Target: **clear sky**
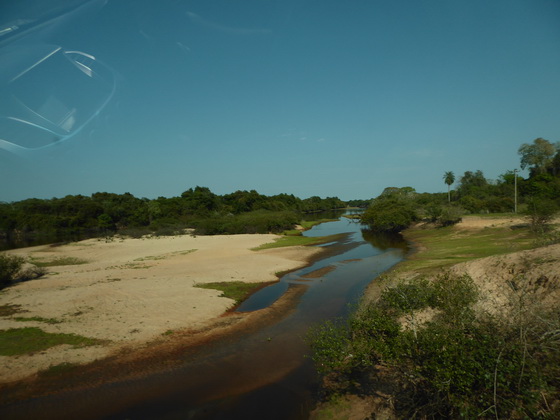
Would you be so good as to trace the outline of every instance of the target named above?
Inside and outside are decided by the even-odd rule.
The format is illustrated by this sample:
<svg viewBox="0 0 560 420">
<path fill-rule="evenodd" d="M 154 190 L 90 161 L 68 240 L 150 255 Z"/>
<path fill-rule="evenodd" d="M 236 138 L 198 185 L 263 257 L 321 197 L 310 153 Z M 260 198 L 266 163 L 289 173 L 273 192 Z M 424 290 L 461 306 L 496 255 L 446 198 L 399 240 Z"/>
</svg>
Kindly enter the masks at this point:
<svg viewBox="0 0 560 420">
<path fill-rule="evenodd" d="M 218 194 L 254 189 L 263 194 L 291 193 L 301 198 L 335 196 L 345 200 L 378 196 L 385 187 L 411 186 L 419 192 L 442 192 L 448 190 L 442 178 L 445 171 L 453 171 L 458 179 L 465 171 L 481 170 L 489 180 L 519 166 L 518 147 L 539 137 L 560 142 L 560 1 L 556 0 L 197 0 L 110 0 L 56 1 L 58 17 L 15 40 L 0 44 L 0 88 L 22 101 L 35 102 L 35 112 L 47 117 L 63 108 L 73 116 L 54 123 L 69 133 L 60 144 L 21 156 L 0 152 L 0 202 L 98 192 L 131 193 L 139 197 L 177 196 L 190 187 L 205 186 Z M 42 56 L 33 45 L 61 46 L 57 53 L 15 80 L 3 74 L 9 52 L 18 51 L 32 61 Z M 77 51 L 91 56 L 112 75 L 95 78 L 83 70 L 85 82 L 70 73 L 65 60 L 53 61 L 62 51 Z M 0 139 L 15 141 L 30 125 L 0 125 Z M 10 9 L 3 0 L 4 21 L 22 19 L 33 8 Z M 0 111 L 4 117 L 18 112 L 3 104 Z"/>
</svg>

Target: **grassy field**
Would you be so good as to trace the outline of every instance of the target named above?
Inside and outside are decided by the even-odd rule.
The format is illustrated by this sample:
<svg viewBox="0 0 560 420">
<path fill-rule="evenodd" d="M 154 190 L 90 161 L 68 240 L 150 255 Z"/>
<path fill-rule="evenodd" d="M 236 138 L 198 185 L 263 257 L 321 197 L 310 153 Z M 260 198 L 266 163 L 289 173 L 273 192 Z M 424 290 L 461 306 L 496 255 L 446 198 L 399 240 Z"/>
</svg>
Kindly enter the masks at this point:
<svg viewBox="0 0 560 420">
<path fill-rule="evenodd" d="M 232 282 L 217 282 L 196 284 L 195 287 L 207 289 L 212 289 L 222 291 L 221 297 L 226 297 L 235 300 L 236 304 L 240 303 L 248 297 L 251 293 L 269 283 L 268 282 L 260 283 L 247 283 L 239 281 L 234 281 Z"/>
<path fill-rule="evenodd" d="M 469 230 L 461 229 L 456 226 L 450 226 L 441 228 L 412 228 L 404 232 L 403 236 L 414 244 L 418 244 L 419 252 L 413 255 L 399 265 L 399 270 L 406 271 L 414 271 L 420 273 L 483 257 L 503 254 L 533 248 L 536 237 L 530 232 L 528 226 L 514 229 L 510 227 L 491 227 Z"/>
<path fill-rule="evenodd" d="M 302 226 L 304 230 L 308 230 L 317 225 L 322 223 L 329 222 L 333 222 L 339 220 L 337 219 L 319 219 L 321 220 L 309 221 L 302 221 L 299 226 Z M 283 235 L 288 236 L 301 236 L 302 234 L 302 230 L 298 229 L 293 229 L 291 230 L 287 230 L 283 232 Z"/>
<path fill-rule="evenodd" d="M 293 246 L 307 246 L 323 244 L 337 241 L 347 234 L 336 234 L 322 237 L 315 237 L 293 236 L 284 236 L 275 240 L 274 242 L 264 244 L 258 247 L 251 249 L 256 251 L 273 248 Z"/>
</svg>

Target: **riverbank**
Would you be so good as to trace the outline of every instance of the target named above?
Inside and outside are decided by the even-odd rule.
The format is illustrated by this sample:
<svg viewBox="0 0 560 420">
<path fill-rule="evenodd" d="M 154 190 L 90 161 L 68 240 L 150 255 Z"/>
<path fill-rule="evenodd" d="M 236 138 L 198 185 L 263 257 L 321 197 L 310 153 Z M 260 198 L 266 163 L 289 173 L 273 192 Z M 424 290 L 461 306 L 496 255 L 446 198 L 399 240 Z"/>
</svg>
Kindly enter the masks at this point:
<svg viewBox="0 0 560 420">
<path fill-rule="evenodd" d="M 305 266 L 321 252 L 321 248 L 301 247 L 276 248 L 257 251 L 251 250 L 276 239 L 278 235 L 249 235 L 193 236 L 181 236 L 134 239 L 92 239 L 60 246 L 43 246 L 13 250 L 9 254 L 22 256 L 47 270 L 46 276 L 4 289 L 0 294 L 0 330 L 37 329 L 56 337 L 80 336 L 92 339 L 87 346 L 66 344 L 0 357 L 0 384 L 7 385 L 16 381 L 32 381 L 39 376 L 105 359 L 125 356 L 130 363 L 136 355 L 144 359 L 156 342 L 158 346 L 180 341 L 182 347 L 207 341 L 212 334 L 222 334 L 235 323 L 260 323 L 256 314 L 237 314 L 224 318 L 224 314 L 236 302 L 223 296 L 221 291 L 195 287 L 199 284 L 237 281 L 258 284 L 277 280 L 276 273 L 289 271 Z M 274 312 L 273 308 L 259 314 L 265 318 Z"/>
<path fill-rule="evenodd" d="M 518 217 L 487 217 L 467 216 L 457 225 L 439 229 L 428 225 L 418 225 L 404 232 L 404 236 L 413 246 L 414 251 L 402 262 L 370 284 L 364 296 L 363 305 L 377 301 L 385 288 L 394 286 L 403 280 L 413 281 L 417 278 L 433 278 L 444 271 L 460 276 L 468 274 L 480 292 L 481 298 L 476 307 L 478 312 L 491 314 L 505 320 L 511 319 L 515 311 L 519 312 L 520 295 L 523 297 L 524 309 L 536 314 L 534 309 L 543 310 L 555 308 L 560 298 L 560 244 L 536 247 L 534 235 L 529 231 L 526 221 Z M 329 418 L 352 419 L 365 418 L 373 414 L 380 419 L 394 419 L 399 418 L 394 408 L 401 391 L 398 383 L 394 381 L 391 369 L 381 365 L 376 367 L 375 377 L 369 378 L 368 391 L 360 395 L 349 393 L 320 404 L 311 416 L 313 420 Z M 416 315 L 425 322 L 431 312 Z"/>
</svg>

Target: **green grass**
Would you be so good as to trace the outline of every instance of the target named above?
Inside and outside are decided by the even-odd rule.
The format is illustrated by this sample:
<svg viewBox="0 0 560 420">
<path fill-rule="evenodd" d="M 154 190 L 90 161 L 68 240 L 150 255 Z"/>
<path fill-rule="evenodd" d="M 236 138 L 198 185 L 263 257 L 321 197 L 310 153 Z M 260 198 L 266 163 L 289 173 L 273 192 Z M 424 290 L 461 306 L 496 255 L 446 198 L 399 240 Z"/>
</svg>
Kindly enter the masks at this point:
<svg viewBox="0 0 560 420">
<path fill-rule="evenodd" d="M 63 322 L 54 318 L 46 318 L 35 316 L 33 317 L 14 317 L 13 320 L 20 322 L 41 322 L 49 324 L 57 324 Z"/>
<path fill-rule="evenodd" d="M 421 245 L 422 251 L 414 255 L 399 265 L 399 271 L 416 271 L 423 272 L 475 259 L 533 248 L 535 238 L 527 228 L 512 229 L 508 227 L 493 227 L 476 230 L 462 230 L 453 225 L 449 227 L 423 229 L 413 228 L 403 232 L 405 239 Z"/>
<path fill-rule="evenodd" d="M 303 231 L 308 230 L 317 225 L 322 223 L 331 222 L 337 221 L 339 219 L 319 219 L 321 220 L 309 221 L 304 221 L 300 222 L 300 226 L 304 227 L 303 228 Z M 286 236 L 302 236 L 302 230 L 297 229 L 293 229 L 291 230 L 285 230 L 282 234 Z"/>
<path fill-rule="evenodd" d="M 37 259 L 31 258 L 31 262 L 38 267 L 49 267 L 58 266 L 75 265 L 79 265 L 88 263 L 88 261 L 82 259 L 71 257 L 59 257 L 49 261 L 45 261 Z"/>
<path fill-rule="evenodd" d="M 323 244 L 336 241 L 342 238 L 346 234 L 337 234 L 321 237 L 315 237 L 293 236 L 284 236 L 275 240 L 274 242 L 264 244 L 258 247 L 251 249 L 255 251 L 266 249 L 276 248 L 280 247 L 297 246 L 307 246 Z"/>
<path fill-rule="evenodd" d="M 234 281 L 230 282 L 221 282 L 205 283 L 195 284 L 195 287 L 209 289 L 218 290 L 222 292 L 221 297 L 226 297 L 235 300 L 236 304 L 240 303 L 248 297 L 253 292 L 257 289 L 262 287 L 265 283 L 247 283 L 239 281 Z"/>
<path fill-rule="evenodd" d="M 104 343 L 106 341 L 81 336 L 74 334 L 52 333 L 48 333 L 36 327 L 28 327 L 24 328 L 20 328 L 4 330 L 0 330 L 0 355 L 5 356 L 13 356 L 27 354 L 45 350 L 58 345 L 68 344 L 74 347 L 85 347 Z"/>
</svg>

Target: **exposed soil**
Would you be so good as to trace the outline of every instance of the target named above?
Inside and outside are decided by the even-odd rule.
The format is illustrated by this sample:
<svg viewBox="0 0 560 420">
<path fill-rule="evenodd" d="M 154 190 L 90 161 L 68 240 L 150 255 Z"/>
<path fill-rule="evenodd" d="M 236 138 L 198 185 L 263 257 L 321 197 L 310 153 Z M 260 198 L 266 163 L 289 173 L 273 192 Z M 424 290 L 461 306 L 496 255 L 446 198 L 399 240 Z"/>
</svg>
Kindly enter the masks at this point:
<svg viewBox="0 0 560 420">
<path fill-rule="evenodd" d="M 200 237 L 185 236 L 114 240 L 109 242 L 93 239 L 56 247 L 44 246 L 14 250 L 9 253 L 44 262 L 72 258 L 74 262 L 86 261 L 82 264 L 47 267 L 48 274 L 42 278 L 17 284 L 0 292 L 0 307 L 7 310 L 0 315 L 0 330 L 27 327 L 37 327 L 47 332 L 77 334 L 106 341 L 101 345 L 77 348 L 67 345 L 61 345 L 39 352 L 17 356 L 0 356 L 0 384 L 7 384 L 24 379 L 28 384 L 37 379 L 38 372 L 60 364 L 84 364 L 106 359 L 127 363 L 134 359 L 142 360 L 157 348 L 159 352 L 176 347 L 196 346 L 214 335 L 218 336 L 238 325 L 248 329 L 264 321 L 277 312 L 277 306 L 254 314 L 225 314 L 236 302 L 221 296 L 221 291 L 194 287 L 198 283 L 236 281 L 259 283 L 277 280 L 276 273 L 306 266 L 313 257 L 321 253 L 321 248 L 301 247 L 278 248 L 259 251 L 250 249 L 276 239 L 277 235 L 231 235 Z"/>
</svg>

